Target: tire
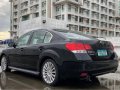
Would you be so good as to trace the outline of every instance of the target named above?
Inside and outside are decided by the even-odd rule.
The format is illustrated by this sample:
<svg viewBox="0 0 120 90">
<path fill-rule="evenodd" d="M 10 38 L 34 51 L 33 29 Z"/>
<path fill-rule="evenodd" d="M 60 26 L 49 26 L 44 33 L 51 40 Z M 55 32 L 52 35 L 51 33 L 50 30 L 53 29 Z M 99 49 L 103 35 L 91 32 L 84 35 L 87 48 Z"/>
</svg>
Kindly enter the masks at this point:
<svg viewBox="0 0 120 90">
<path fill-rule="evenodd" d="M 49 85 L 53 86 L 57 85 L 59 80 L 57 79 L 59 78 L 58 71 L 58 67 L 56 63 L 51 59 L 47 59 L 47 61 L 46 59 L 42 66 L 41 73 L 42 78 L 45 83 Z"/>
<path fill-rule="evenodd" d="M 8 61 L 6 56 L 2 56 L 1 61 L 1 67 L 2 71 L 8 71 Z"/>
<path fill-rule="evenodd" d="M 90 77 L 90 78 L 93 84 L 100 84 L 100 83 L 97 77 L 94 76 Z"/>
</svg>

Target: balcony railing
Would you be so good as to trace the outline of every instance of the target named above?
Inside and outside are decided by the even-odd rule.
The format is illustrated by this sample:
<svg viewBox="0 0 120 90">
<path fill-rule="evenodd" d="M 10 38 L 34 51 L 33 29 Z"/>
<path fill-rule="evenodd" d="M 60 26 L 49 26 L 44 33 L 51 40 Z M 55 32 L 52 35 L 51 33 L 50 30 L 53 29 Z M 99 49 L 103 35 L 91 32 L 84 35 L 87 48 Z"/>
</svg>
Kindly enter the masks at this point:
<svg viewBox="0 0 120 90">
<path fill-rule="evenodd" d="M 67 2 L 70 3 L 78 5 L 83 5 L 83 0 L 56 0 L 58 1 L 54 2 L 54 4 L 59 4 Z"/>
</svg>

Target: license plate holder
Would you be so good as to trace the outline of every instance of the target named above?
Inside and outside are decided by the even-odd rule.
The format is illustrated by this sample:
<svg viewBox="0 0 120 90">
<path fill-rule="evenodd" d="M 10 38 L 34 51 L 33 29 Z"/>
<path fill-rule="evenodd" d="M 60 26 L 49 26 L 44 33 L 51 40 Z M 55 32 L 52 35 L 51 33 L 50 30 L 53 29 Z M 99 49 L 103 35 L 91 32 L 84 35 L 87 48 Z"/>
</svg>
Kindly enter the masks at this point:
<svg viewBox="0 0 120 90">
<path fill-rule="evenodd" d="M 108 56 L 107 50 L 97 50 L 97 52 L 98 56 L 103 57 Z"/>
</svg>

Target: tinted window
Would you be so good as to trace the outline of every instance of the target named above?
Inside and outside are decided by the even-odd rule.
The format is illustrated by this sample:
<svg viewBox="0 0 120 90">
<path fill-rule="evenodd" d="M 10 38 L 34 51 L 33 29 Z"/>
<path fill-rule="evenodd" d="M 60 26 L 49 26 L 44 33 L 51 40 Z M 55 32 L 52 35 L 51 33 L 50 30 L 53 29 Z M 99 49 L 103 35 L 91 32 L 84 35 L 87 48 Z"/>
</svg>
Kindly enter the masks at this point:
<svg viewBox="0 0 120 90">
<path fill-rule="evenodd" d="M 43 43 L 45 37 L 45 33 L 47 32 L 40 30 L 42 31 L 35 31 L 31 40 L 31 43 L 29 44 L 38 44 Z"/>
<path fill-rule="evenodd" d="M 73 33 L 67 32 L 69 33 L 62 33 L 63 35 L 70 39 L 78 39 L 85 40 L 89 40 L 92 39 L 85 36 Z"/>
<path fill-rule="evenodd" d="M 58 32 L 64 36 L 69 39 L 73 39 L 86 40 L 92 40 L 95 39 L 87 35 L 82 34 L 79 32 L 70 31 L 66 30 L 58 30 Z M 56 29 L 55 31 L 57 31 Z"/>
<path fill-rule="evenodd" d="M 44 43 L 50 43 L 51 40 L 53 36 L 51 33 L 47 32 L 45 36 Z"/>
<path fill-rule="evenodd" d="M 19 38 L 18 42 L 18 46 L 20 46 L 27 45 L 30 37 L 31 33 L 28 33 Z"/>
</svg>

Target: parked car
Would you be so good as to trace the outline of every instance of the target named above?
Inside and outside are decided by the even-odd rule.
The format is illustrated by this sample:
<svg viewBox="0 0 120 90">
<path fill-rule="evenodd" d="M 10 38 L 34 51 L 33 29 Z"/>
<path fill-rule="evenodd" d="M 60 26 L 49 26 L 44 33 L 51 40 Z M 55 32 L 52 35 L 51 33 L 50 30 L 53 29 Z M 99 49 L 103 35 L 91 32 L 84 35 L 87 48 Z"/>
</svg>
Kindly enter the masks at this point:
<svg viewBox="0 0 120 90">
<path fill-rule="evenodd" d="M 1 45 L 3 41 L 1 39 L 0 41 L 0 45 Z"/>
<path fill-rule="evenodd" d="M 114 51 L 113 45 L 110 42 L 106 41 L 102 41 L 86 35 L 82 34 L 79 32 L 75 32 L 67 30 L 62 30 L 58 29 L 50 30 L 40 29 L 42 30 L 36 30 L 29 32 L 25 34 L 19 38 L 17 43 L 12 43 L 8 45 L 11 46 L 11 47 L 3 51 L 1 57 L 1 66 L 3 71 L 7 70 L 12 69 L 33 74 L 41 76 L 44 82 L 50 85 L 56 85 L 61 79 L 72 78 L 80 78 L 84 79 L 88 77 L 96 77 L 96 76 L 108 73 L 114 72 L 117 70 L 118 64 L 118 59 L 116 54 Z"/>
</svg>

